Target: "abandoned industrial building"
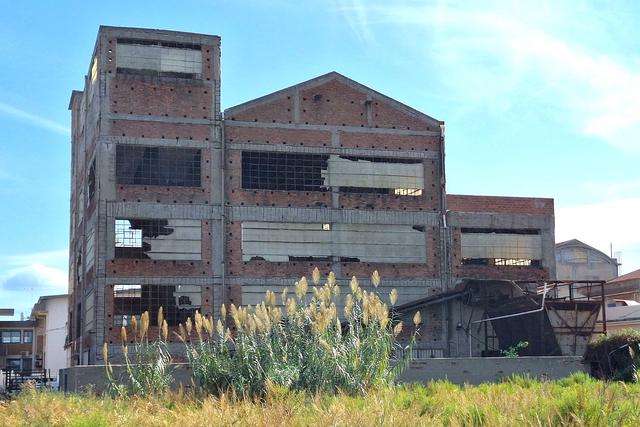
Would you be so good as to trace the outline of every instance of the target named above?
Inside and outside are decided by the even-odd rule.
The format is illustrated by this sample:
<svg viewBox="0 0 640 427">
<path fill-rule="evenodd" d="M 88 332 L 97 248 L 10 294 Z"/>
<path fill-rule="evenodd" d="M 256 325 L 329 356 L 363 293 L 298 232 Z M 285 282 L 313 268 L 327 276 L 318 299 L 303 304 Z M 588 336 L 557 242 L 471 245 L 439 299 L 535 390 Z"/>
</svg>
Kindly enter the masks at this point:
<svg viewBox="0 0 640 427">
<path fill-rule="evenodd" d="M 119 351 L 119 327 L 146 309 L 154 316 L 161 305 L 171 328 L 198 311 L 218 317 L 221 303 L 257 304 L 268 289 L 278 292 L 317 266 L 325 275 L 332 270 L 343 283 L 356 275 L 366 287 L 374 269 L 384 278 L 379 292 L 399 291 L 399 314 L 420 308 L 424 321 L 416 353 L 420 357 L 479 356 L 493 354 L 522 339 L 530 340 L 529 354 L 580 354 L 593 331 L 600 303 L 575 298 L 570 285 L 555 282 L 554 204 L 552 199 L 454 195 L 445 193 L 445 124 L 333 71 L 221 112 L 220 37 L 162 30 L 101 27 L 82 91 L 73 91 L 69 106 L 72 113 L 72 181 L 71 188 L 69 346 L 73 365 L 102 363 L 99 349 L 105 341 L 112 345 L 111 354 Z M 528 311 L 532 314 L 508 319 L 510 315 Z"/>
</svg>

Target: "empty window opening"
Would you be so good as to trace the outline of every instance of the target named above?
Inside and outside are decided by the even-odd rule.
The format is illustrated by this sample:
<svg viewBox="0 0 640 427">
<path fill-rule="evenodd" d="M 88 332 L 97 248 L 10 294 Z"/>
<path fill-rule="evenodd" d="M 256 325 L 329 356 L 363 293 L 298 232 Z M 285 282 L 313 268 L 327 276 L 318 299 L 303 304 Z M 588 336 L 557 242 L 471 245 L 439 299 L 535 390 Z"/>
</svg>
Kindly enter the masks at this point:
<svg viewBox="0 0 640 427">
<path fill-rule="evenodd" d="M 188 317 L 194 318 L 196 310 L 201 310 L 201 287 L 197 285 L 179 285 L 175 286 L 157 285 L 115 285 L 113 289 L 113 326 L 128 326 L 134 315 L 139 321 L 139 315 L 145 311 L 149 312 L 151 318 L 156 318 L 160 306 L 164 307 L 163 312 L 169 326 L 176 326 L 180 323 L 185 323 Z"/>
<path fill-rule="evenodd" d="M 116 52 L 116 72 L 122 74 L 137 74 L 155 76 L 184 78 L 193 79 L 201 78 L 202 68 L 202 55 L 200 45 L 184 43 L 172 43 L 152 40 L 118 39 L 118 46 Z"/>
<path fill-rule="evenodd" d="M 94 158 L 89 169 L 88 180 L 87 178 L 88 186 L 88 200 L 87 202 L 90 206 L 93 201 L 95 196 L 96 186 L 96 159 Z"/>
<path fill-rule="evenodd" d="M 115 258 L 170 260 L 201 260 L 201 224 L 199 220 L 167 219 L 115 219 Z"/>
<path fill-rule="evenodd" d="M 281 190 L 292 191 L 328 191 L 323 185 L 322 170 L 327 168 L 328 156 L 291 153 L 267 152 L 258 152 L 242 151 L 242 189 L 251 189 Z"/>
<path fill-rule="evenodd" d="M 152 147 L 125 145 L 117 145 L 116 152 L 116 180 L 117 184 L 201 187 L 201 150 L 197 149 L 166 147 Z"/>
</svg>

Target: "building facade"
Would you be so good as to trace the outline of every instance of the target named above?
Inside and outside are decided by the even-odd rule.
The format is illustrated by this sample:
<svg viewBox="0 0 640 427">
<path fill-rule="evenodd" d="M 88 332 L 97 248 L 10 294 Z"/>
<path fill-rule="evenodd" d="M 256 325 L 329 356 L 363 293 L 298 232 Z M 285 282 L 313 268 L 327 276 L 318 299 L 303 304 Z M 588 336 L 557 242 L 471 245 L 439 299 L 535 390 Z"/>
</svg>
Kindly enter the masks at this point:
<svg viewBox="0 0 640 427">
<path fill-rule="evenodd" d="M 70 360 L 68 349 L 65 349 L 68 327 L 67 323 L 68 319 L 68 307 L 69 295 L 66 294 L 62 295 L 41 296 L 32 309 L 31 318 L 36 321 L 35 336 L 36 341 L 41 349 L 41 367 L 46 370 L 50 378 L 58 378 L 60 369 L 67 368 L 70 364 Z"/>
<path fill-rule="evenodd" d="M 619 265 L 617 260 L 594 248 L 576 239 L 573 239 L 556 244 L 556 274 L 558 280 L 610 280 L 618 277 L 618 269 Z"/>
<path fill-rule="evenodd" d="M 544 280 L 555 276 L 553 200 L 545 199 L 446 195 L 445 182 L 444 123 L 339 74 L 332 72 L 220 112 L 220 37 L 160 30 L 101 27 L 83 91 L 73 91 L 70 104 L 72 115 L 72 157 L 69 342 L 73 364 L 101 363 L 99 349 L 105 341 L 118 351 L 120 326 L 129 324 L 131 316 L 148 309 L 153 316 L 161 305 L 171 328 L 198 311 L 217 317 L 221 303 L 257 304 L 268 289 L 278 292 L 317 266 L 325 275 L 332 270 L 342 282 L 356 275 L 367 288 L 369 275 L 376 269 L 383 278 L 382 293 L 398 288 L 401 304 L 450 291 L 461 278 Z M 434 354 L 450 356 L 460 354 L 453 308 L 430 307 L 420 346 Z"/>
</svg>

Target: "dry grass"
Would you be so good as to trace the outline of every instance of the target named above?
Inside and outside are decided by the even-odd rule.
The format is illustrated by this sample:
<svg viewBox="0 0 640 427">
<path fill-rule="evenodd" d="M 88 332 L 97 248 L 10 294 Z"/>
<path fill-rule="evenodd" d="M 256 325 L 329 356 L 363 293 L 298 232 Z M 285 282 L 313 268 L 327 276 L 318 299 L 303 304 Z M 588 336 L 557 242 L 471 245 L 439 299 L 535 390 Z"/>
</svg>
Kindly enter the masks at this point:
<svg viewBox="0 0 640 427">
<path fill-rule="evenodd" d="M 162 397 L 118 399 L 26 391 L 17 400 L 0 403 L 0 425 L 15 426 L 191 426 L 214 425 L 270 426 L 281 425 L 301 426 L 316 425 L 322 426 L 425 425 L 491 425 L 502 426 L 525 425 L 624 425 L 633 426 L 640 425 L 640 384 L 604 383 L 580 374 L 561 381 L 542 382 L 521 378 L 514 378 L 504 383 L 459 387 L 446 382 L 435 382 L 427 386 L 413 385 L 381 388 L 361 397 L 340 395 L 319 394 L 315 396 L 276 388 L 271 389 L 264 400 L 238 400 L 225 395 L 200 399 L 178 393 L 168 394 Z"/>
</svg>

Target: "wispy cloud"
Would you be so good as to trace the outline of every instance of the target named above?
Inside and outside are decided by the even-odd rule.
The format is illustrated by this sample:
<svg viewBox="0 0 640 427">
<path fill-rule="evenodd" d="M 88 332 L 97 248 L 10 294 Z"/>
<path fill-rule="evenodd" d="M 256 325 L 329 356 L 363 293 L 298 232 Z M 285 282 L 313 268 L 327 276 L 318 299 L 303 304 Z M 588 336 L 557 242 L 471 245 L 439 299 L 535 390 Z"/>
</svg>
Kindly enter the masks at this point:
<svg viewBox="0 0 640 427">
<path fill-rule="evenodd" d="M 368 15 L 368 9 L 362 0 L 348 0 L 337 8 L 342 11 L 349 27 L 360 41 L 368 45 L 371 45 L 376 41 L 370 23 L 370 18 Z"/>
<path fill-rule="evenodd" d="M 380 32 L 402 34 L 402 41 L 414 52 L 417 65 L 435 62 L 439 68 L 439 77 L 468 104 L 499 113 L 509 109 L 515 100 L 535 99 L 538 105 L 545 106 L 553 114 L 561 113 L 579 131 L 625 151 L 640 152 L 640 72 L 634 64 L 639 58 L 622 59 L 585 42 L 590 34 L 575 33 L 570 36 L 563 30 L 567 22 L 575 21 L 574 8 L 558 2 L 540 4 L 522 2 L 510 3 L 489 1 L 457 4 L 442 1 L 429 6 L 416 1 L 351 3 L 341 9 L 358 38 L 366 42 Z M 590 15 L 597 16 L 601 13 L 595 8 Z"/>
<path fill-rule="evenodd" d="M 33 126 L 39 127 L 56 133 L 69 136 L 70 132 L 69 128 L 46 118 L 24 111 L 6 103 L 0 102 L 0 114 L 8 116 L 28 123 Z"/>
<path fill-rule="evenodd" d="M 40 296 L 66 293 L 68 288 L 67 262 L 68 252 L 65 248 L 61 250 L 13 255 L 0 255 L 0 305 L 7 308 L 16 308 L 16 314 L 13 318 L 18 318 L 21 312 L 29 316 L 31 307 Z"/>
</svg>

